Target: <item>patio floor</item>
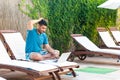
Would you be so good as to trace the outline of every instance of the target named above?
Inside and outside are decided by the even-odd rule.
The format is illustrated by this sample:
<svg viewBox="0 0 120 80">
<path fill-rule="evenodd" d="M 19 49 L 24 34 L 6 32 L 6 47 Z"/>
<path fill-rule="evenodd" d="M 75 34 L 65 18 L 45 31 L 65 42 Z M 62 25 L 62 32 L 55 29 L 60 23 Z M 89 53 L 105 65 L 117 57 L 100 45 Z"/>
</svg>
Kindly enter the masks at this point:
<svg viewBox="0 0 120 80">
<path fill-rule="evenodd" d="M 80 68 L 79 69 L 90 68 L 88 67 L 92 68 L 90 67 L 95 68 L 103 68 L 100 70 L 104 69 L 103 71 L 107 70 L 108 69 L 114 70 L 115 71 L 104 73 L 98 73 L 100 74 L 96 73 L 100 71 L 96 71 L 95 73 L 89 71 L 87 72 L 82 71 L 78 71 L 78 68 L 77 71 L 75 68 L 76 74 L 77 72 L 77 77 L 73 77 L 70 75 L 61 75 L 62 80 L 119 80 L 120 70 L 120 62 L 117 62 L 117 59 L 113 59 L 113 58 L 98 56 L 100 57 L 88 57 L 83 61 L 81 61 L 76 58 L 75 61 L 76 62 L 80 65 Z M 4 76 L 4 77 L 8 79 L 6 80 L 27 80 L 24 78 L 25 74 L 20 72 L 15 72 L 7 71 L 5 72 L 1 70 L 0 73 L 0 75 Z M 49 78 L 48 80 L 50 80 Z"/>
</svg>

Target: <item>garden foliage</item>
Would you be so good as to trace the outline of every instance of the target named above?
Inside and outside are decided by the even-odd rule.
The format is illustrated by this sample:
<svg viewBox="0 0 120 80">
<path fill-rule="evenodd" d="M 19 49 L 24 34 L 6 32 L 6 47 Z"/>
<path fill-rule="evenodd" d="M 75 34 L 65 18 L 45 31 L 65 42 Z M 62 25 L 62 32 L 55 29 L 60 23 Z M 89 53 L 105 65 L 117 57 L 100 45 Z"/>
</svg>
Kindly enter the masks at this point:
<svg viewBox="0 0 120 80">
<path fill-rule="evenodd" d="M 54 48 L 59 50 L 62 52 L 64 52 L 70 50 L 72 42 L 71 36 L 69 35 L 73 33 L 82 34 L 86 36 L 91 39 L 91 40 L 97 44 L 98 42 L 98 37 L 96 29 L 98 27 L 107 27 L 115 25 L 116 19 L 116 10 L 112 10 L 97 8 L 97 6 L 107 0 L 31 0 L 32 4 L 33 5 L 24 3 L 27 0 L 22 0 L 20 4 L 19 5 L 20 10 L 27 15 L 33 19 L 38 19 L 39 17 L 43 17 L 47 19 L 48 21 L 48 28 L 49 28 L 47 32 L 50 40 L 50 42 Z M 26 5 L 27 11 L 23 9 Z"/>
</svg>

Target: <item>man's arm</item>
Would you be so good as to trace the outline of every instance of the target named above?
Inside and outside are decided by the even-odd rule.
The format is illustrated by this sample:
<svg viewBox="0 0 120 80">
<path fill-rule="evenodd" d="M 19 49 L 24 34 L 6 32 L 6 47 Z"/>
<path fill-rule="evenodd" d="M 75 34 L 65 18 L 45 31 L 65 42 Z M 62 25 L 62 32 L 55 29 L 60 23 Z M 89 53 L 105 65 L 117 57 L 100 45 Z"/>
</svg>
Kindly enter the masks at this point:
<svg viewBox="0 0 120 80">
<path fill-rule="evenodd" d="M 55 54 L 54 50 L 49 44 L 45 44 L 44 47 L 49 53 L 54 54 Z"/>
<path fill-rule="evenodd" d="M 41 18 L 37 20 L 30 20 L 27 24 L 27 28 L 28 30 L 32 30 L 33 29 L 33 25 L 36 23 L 37 23 L 43 19 L 44 18 Z"/>
<path fill-rule="evenodd" d="M 47 51 L 53 56 L 51 57 L 58 58 L 59 58 L 59 56 L 60 52 L 58 50 L 54 50 L 49 44 L 45 44 L 44 46 Z"/>
</svg>

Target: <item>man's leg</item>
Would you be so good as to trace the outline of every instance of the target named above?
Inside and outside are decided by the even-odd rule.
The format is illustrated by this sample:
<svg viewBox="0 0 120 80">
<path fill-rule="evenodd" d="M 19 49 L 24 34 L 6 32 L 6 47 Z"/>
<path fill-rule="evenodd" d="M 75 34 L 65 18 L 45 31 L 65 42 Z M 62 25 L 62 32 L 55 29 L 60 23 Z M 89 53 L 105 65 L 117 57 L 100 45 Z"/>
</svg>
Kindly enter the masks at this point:
<svg viewBox="0 0 120 80">
<path fill-rule="evenodd" d="M 44 60 L 50 59 L 59 58 L 59 56 L 60 52 L 57 50 L 55 50 L 55 54 L 48 53 L 44 55 L 40 55 L 42 54 L 36 52 L 32 52 L 30 55 L 30 59 L 39 61 Z"/>
<path fill-rule="evenodd" d="M 30 59 L 39 61 L 43 60 L 43 59 L 42 55 L 38 54 L 40 53 L 32 52 L 29 57 L 30 57 Z"/>
<path fill-rule="evenodd" d="M 54 55 L 52 52 L 52 54 L 46 51 L 42 51 L 40 52 L 44 58 L 44 60 L 47 59 L 52 59 L 59 58 L 59 56 L 60 52 L 58 50 L 54 50 Z"/>
<path fill-rule="evenodd" d="M 50 59 L 52 58 L 52 55 L 48 53 L 44 55 L 39 54 L 41 53 L 32 52 L 30 55 L 30 59 L 38 61 Z"/>
</svg>

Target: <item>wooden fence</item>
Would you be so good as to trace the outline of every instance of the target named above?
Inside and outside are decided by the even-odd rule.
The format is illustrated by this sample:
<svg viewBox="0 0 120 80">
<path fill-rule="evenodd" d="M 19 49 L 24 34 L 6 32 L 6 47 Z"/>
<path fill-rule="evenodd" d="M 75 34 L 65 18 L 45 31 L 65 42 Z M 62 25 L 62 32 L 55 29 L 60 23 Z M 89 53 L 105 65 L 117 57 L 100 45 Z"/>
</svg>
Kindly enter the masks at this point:
<svg viewBox="0 0 120 80">
<path fill-rule="evenodd" d="M 6 29 L 4 30 L 8 29 L 15 30 L 17 30 L 21 32 L 25 39 L 26 31 L 26 24 L 30 18 L 22 13 L 18 8 L 18 2 L 19 4 L 21 0 L 0 0 L 0 30 Z M 27 3 L 30 3 L 30 0 L 26 0 Z"/>
</svg>

